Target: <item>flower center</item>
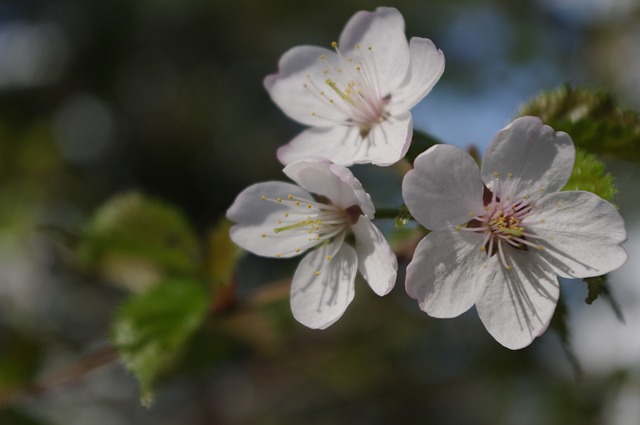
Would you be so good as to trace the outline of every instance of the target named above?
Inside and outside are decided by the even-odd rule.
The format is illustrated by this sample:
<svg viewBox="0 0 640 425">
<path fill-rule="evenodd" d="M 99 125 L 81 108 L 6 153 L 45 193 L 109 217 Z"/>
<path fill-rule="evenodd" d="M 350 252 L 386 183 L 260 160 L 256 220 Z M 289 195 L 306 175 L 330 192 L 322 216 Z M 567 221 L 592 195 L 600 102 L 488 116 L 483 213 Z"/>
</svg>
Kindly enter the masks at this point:
<svg viewBox="0 0 640 425">
<path fill-rule="evenodd" d="M 325 55 L 321 55 L 320 59 L 324 64 L 323 75 L 327 78 L 321 82 L 315 81 L 307 74 L 308 83 L 303 84 L 305 88 L 324 103 L 327 103 L 348 118 L 338 124 L 359 126 L 361 138 L 366 138 L 374 126 L 389 118 L 386 108 L 391 99 L 390 95 L 381 94 L 377 70 L 374 58 L 373 46 L 368 46 L 364 51 L 357 43 L 351 56 L 344 57 L 338 48 L 337 43 L 333 41 L 332 46 L 335 50 L 337 55 L 335 61 L 329 61 Z M 320 119 L 331 120 L 314 112 L 312 114 Z"/>
<path fill-rule="evenodd" d="M 276 221 L 276 225 L 271 233 L 264 233 L 259 236 L 263 238 L 299 237 L 304 235 L 304 238 L 300 238 L 303 242 L 297 247 L 287 252 L 276 253 L 276 257 L 293 253 L 299 253 L 332 238 L 348 228 L 352 222 L 355 208 L 361 211 L 358 205 L 343 209 L 332 204 L 325 197 L 319 196 L 312 200 L 296 197 L 290 194 L 283 198 L 271 198 L 264 196 L 260 197 L 264 201 L 278 203 L 287 207 Z"/>
<path fill-rule="evenodd" d="M 502 265 L 509 271 L 512 267 L 507 263 L 504 252 L 504 243 L 516 249 L 528 251 L 533 248 L 542 251 L 542 245 L 531 241 L 538 239 L 539 237 L 525 228 L 536 223 L 527 223 L 527 227 L 522 223 L 534 207 L 525 199 L 513 202 L 507 199 L 503 201 L 494 193 L 490 193 L 490 197 L 486 196 L 488 189 L 485 188 L 485 213 L 477 217 L 472 212 L 468 215 L 474 218 L 464 226 L 456 226 L 456 230 L 466 230 L 485 234 L 485 238 L 479 249 L 486 252 L 488 258 L 494 255 L 499 255 Z"/>
</svg>

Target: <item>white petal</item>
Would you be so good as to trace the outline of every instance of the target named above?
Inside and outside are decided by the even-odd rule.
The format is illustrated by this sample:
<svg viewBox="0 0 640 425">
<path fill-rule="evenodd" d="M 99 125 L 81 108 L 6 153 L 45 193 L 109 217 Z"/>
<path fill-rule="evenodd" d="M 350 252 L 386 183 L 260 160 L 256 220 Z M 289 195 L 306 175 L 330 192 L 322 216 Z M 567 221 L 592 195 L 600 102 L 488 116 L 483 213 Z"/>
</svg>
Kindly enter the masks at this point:
<svg viewBox="0 0 640 425">
<path fill-rule="evenodd" d="M 444 318 L 456 317 L 466 311 L 474 304 L 476 294 L 475 287 L 479 272 L 486 261 L 486 254 L 480 250 L 483 240 L 482 235 L 470 232 L 448 229 L 430 233 L 418 244 L 412 260 L 407 268 L 406 283 L 406 290 L 409 296 L 417 300 L 421 309 L 433 317 Z"/>
<path fill-rule="evenodd" d="M 371 67 L 377 73 L 380 90 L 382 96 L 389 94 L 404 81 L 409 70 L 410 62 L 409 47 L 404 30 L 404 20 L 402 16 L 396 9 L 380 7 L 374 12 L 360 11 L 351 18 L 345 27 L 340 37 L 338 46 L 346 58 L 361 50 L 365 65 L 372 57 L 375 65 Z M 355 49 L 355 45 L 360 45 L 360 49 Z"/>
<path fill-rule="evenodd" d="M 325 196 L 335 205 L 345 209 L 355 205 L 359 206 L 365 214 L 372 216 L 375 211 L 373 204 L 369 196 L 363 189 L 361 184 L 347 168 L 327 162 L 311 161 L 299 161 L 289 165 L 283 169 L 283 172 L 302 187 L 312 193 Z"/>
<path fill-rule="evenodd" d="M 539 223 L 530 227 L 530 232 L 542 237 L 534 241 L 542 246 L 542 250 L 538 252 L 554 269 L 560 276 L 579 278 L 603 275 L 621 266 L 628 258 L 626 251 L 619 245 L 627 239 L 623 220 L 618 211 L 609 203 L 592 193 L 581 191 L 566 191 L 547 195 L 536 204 L 533 210 L 523 222 L 525 226 L 529 223 Z"/>
<path fill-rule="evenodd" d="M 337 164 L 348 166 L 354 164 L 357 159 L 357 152 L 360 150 L 363 143 L 359 133 L 358 127 L 352 126 L 334 126 L 332 127 L 318 127 L 305 130 L 286 145 L 281 146 L 277 151 L 278 160 L 285 165 L 298 161 L 314 157 L 323 157 Z"/>
<path fill-rule="evenodd" d="M 512 270 L 507 270 L 501 263 L 498 255 L 494 255 L 487 264 L 478 281 L 478 292 L 476 306 L 480 318 L 491 335 L 501 344 L 510 349 L 519 349 L 529 345 L 535 337 L 540 336 L 547 328 L 553 315 L 559 296 L 559 286 L 556 276 L 550 268 L 531 253 L 505 247 L 505 260 Z"/>
<path fill-rule="evenodd" d="M 348 166 L 359 163 L 371 163 L 381 166 L 392 165 L 404 157 L 411 143 L 412 131 L 412 119 L 410 113 L 406 112 L 397 116 L 390 117 L 386 120 L 374 126 L 363 140 L 358 126 L 337 125 L 333 127 L 322 127 L 312 128 L 304 131 L 286 145 L 280 147 L 277 152 L 277 156 L 280 162 L 287 165 L 293 162 L 315 157 L 323 157 L 337 164 Z"/>
<path fill-rule="evenodd" d="M 388 110 L 393 114 L 411 109 L 430 92 L 444 71 L 445 65 L 445 60 L 443 52 L 436 47 L 430 39 L 413 37 L 410 41 L 411 69 L 408 80 L 398 89 L 392 93 L 391 103 Z"/>
<path fill-rule="evenodd" d="M 527 196 L 531 199 L 537 199 L 548 193 L 559 191 L 567 182 L 572 172 L 575 156 L 575 148 L 569 135 L 563 132 L 555 132 L 551 127 L 544 125 L 538 117 L 522 117 L 517 119 L 498 133 L 491 142 L 485 153 L 482 164 L 482 177 L 486 185 L 504 199 L 510 196 L 515 197 Z"/>
<path fill-rule="evenodd" d="M 328 245 L 324 245 L 309 253 L 300 263 L 293 278 L 291 290 L 291 307 L 293 315 L 297 321 L 310 328 L 317 329 L 323 329 L 331 325 L 341 317 L 354 297 L 354 284 L 357 267 L 357 257 L 354 249 L 341 241 L 337 240 Z M 331 256 L 331 260 L 327 260 L 328 256 Z"/>
<path fill-rule="evenodd" d="M 388 166 L 394 164 L 404 157 L 410 146 L 411 142 L 413 129 L 412 124 L 412 118 L 410 112 L 405 112 L 398 115 L 392 116 L 388 118 L 372 128 L 367 137 L 360 145 L 360 149 L 355 156 L 359 158 L 355 163 L 369 162 L 379 166 Z"/>
<path fill-rule="evenodd" d="M 312 200 L 311 195 L 301 188 L 293 184 L 281 182 L 265 182 L 251 185 L 239 194 L 227 212 L 227 218 L 237 223 L 230 230 L 231 239 L 239 246 L 257 255 L 271 257 L 291 257 L 299 254 L 318 243 L 308 239 L 308 235 L 305 229 L 277 232 L 274 230 L 293 223 L 288 223 L 285 214 L 295 212 L 294 208 L 286 202 L 279 203 L 266 200 L 262 200 L 262 196 L 274 200 L 278 198 L 286 199 L 289 194 L 302 199 Z"/>
<path fill-rule="evenodd" d="M 403 198 L 412 216 L 428 229 L 434 230 L 441 229 L 449 225 L 456 225 L 468 222 L 473 216 L 484 213 L 484 207 L 482 199 L 483 187 L 478 166 L 469 154 L 459 148 L 448 145 L 436 145 L 419 155 L 414 162 L 414 169 L 408 172 L 403 179 L 402 188 Z"/>
<path fill-rule="evenodd" d="M 329 98 L 339 98 L 325 83 L 327 78 L 324 72 L 331 66 L 339 67 L 340 59 L 335 52 L 317 46 L 297 46 L 287 51 L 281 58 L 279 62 L 279 73 L 266 76 L 264 84 L 272 99 L 288 116 L 301 123 L 311 126 L 332 126 L 339 122 L 345 122 L 350 116 L 339 109 L 333 104 L 329 103 Z M 326 95 L 321 95 L 322 91 L 326 91 Z"/>
<path fill-rule="evenodd" d="M 359 270 L 375 293 L 380 296 L 388 294 L 395 285 L 397 274 L 397 259 L 395 254 L 382 234 L 379 230 L 370 220 L 365 217 L 361 217 L 357 223 L 352 226 L 356 241 L 356 251 L 358 258 L 358 264 Z"/>
</svg>

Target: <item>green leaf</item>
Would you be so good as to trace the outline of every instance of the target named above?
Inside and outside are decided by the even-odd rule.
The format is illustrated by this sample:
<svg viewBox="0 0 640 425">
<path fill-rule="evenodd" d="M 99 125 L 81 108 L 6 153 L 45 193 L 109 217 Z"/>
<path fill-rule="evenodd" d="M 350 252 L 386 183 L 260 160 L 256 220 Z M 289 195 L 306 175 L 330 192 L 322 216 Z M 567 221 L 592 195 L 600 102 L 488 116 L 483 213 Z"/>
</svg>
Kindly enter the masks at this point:
<svg viewBox="0 0 640 425">
<path fill-rule="evenodd" d="M 636 162 L 640 161 L 640 115 L 634 110 L 624 110 L 619 107 L 615 98 L 605 91 L 565 85 L 557 89 L 543 92 L 519 110 L 518 116 L 531 115 L 537 116 L 557 131 L 564 131 L 571 135 L 577 147 L 583 150 L 599 156 L 608 156 Z"/>
<path fill-rule="evenodd" d="M 136 375 L 140 383 L 141 400 L 146 404 L 151 404 L 154 387 L 160 379 L 168 374 L 179 359 L 188 340 L 201 325 L 208 309 L 209 295 L 201 284 L 187 280 L 166 280 L 142 294 L 132 297 L 120 308 L 112 328 L 113 343 L 127 369 Z"/>
<path fill-rule="evenodd" d="M 80 260 L 87 266 L 98 269 L 116 282 L 130 290 L 137 291 L 146 289 L 165 275 L 192 276 L 199 268 L 200 253 L 198 243 L 193 231 L 181 213 L 172 206 L 136 193 L 126 193 L 117 196 L 109 201 L 97 211 L 81 236 L 78 252 Z"/>
<path fill-rule="evenodd" d="M 610 202 L 614 200 L 617 190 L 615 186 L 615 180 L 613 176 L 605 171 L 605 165 L 592 154 L 587 153 L 577 148 L 574 168 L 571 176 L 567 184 L 563 190 L 583 190 L 591 192 Z"/>
</svg>

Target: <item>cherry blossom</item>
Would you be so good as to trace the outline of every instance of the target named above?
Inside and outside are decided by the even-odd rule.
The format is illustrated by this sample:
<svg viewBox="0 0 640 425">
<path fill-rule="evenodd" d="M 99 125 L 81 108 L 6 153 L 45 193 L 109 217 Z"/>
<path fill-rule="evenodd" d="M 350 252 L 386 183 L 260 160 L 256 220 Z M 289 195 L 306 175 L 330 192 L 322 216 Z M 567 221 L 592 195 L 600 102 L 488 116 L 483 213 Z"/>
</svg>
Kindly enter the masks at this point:
<svg viewBox="0 0 640 425">
<path fill-rule="evenodd" d="M 375 12 L 360 11 L 349 20 L 338 41 L 332 43 L 333 50 L 314 46 L 297 46 L 286 52 L 280 60 L 278 73 L 266 77 L 265 86 L 274 102 L 291 118 L 310 127 L 278 150 L 278 158 L 284 164 L 312 157 L 324 157 L 335 163 L 347 166 L 357 163 L 371 163 L 383 166 L 391 165 L 404 157 L 410 145 L 412 136 L 412 118 L 409 110 L 429 93 L 444 71 L 444 56 L 429 39 L 413 37 L 408 43 L 405 35 L 403 17 L 396 9 L 379 7 Z"/>
<path fill-rule="evenodd" d="M 283 169 L 284 173 L 298 185 L 273 181 L 254 184 L 241 192 L 227 212 L 227 217 L 237 223 L 230 230 L 231 239 L 240 246 L 257 255 L 268 257 L 287 258 L 306 253 L 294 275 L 291 288 L 291 306 L 294 317 L 306 327 L 324 329 L 340 318 L 354 297 L 354 283 L 357 270 L 361 273 L 375 293 L 381 296 L 386 295 L 395 285 L 397 266 L 396 257 L 383 235 L 372 222 L 375 211 L 372 201 L 359 182 L 347 168 L 319 160 L 294 162 Z"/>
<path fill-rule="evenodd" d="M 555 131 L 535 117 L 523 117 L 516 120 L 497 134 L 485 153 L 480 171 L 469 154 L 453 146 L 437 145 L 418 156 L 403 181 L 403 196 L 411 214 L 431 232 L 420 242 L 407 269 L 406 288 L 408 294 L 419 302 L 420 308 L 432 317 L 447 318 L 458 316 L 475 305 L 480 318 L 491 335 L 501 344 L 512 349 L 524 348 L 547 329 L 557 303 L 559 294 L 558 276 L 566 278 L 582 278 L 603 275 L 621 266 L 628 258 L 621 244 L 627 239 L 624 223 L 616 208 L 593 193 L 582 191 L 559 191 L 566 185 L 573 168 L 575 149 L 569 134 Z"/>
</svg>

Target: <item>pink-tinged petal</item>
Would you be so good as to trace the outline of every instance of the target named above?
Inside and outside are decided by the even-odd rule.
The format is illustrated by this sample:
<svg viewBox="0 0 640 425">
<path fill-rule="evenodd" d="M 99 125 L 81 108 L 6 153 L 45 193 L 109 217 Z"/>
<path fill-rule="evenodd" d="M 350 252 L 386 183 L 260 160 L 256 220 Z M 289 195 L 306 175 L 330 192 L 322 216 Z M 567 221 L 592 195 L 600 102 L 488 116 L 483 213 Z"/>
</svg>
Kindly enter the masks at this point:
<svg viewBox="0 0 640 425">
<path fill-rule="evenodd" d="M 575 156 L 575 150 L 572 140 L 569 135 L 563 132 L 555 132 L 551 127 L 547 126 L 537 117 L 522 117 L 515 120 L 496 135 L 485 152 L 482 164 L 482 177 L 487 186 L 504 200 L 510 197 L 538 199 L 548 193 L 552 193 L 560 190 L 565 186 L 572 172 Z"/>
<path fill-rule="evenodd" d="M 370 220 L 365 217 L 360 217 L 357 223 L 352 228 L 356 241 L 356 251 L 358 259 L 358 267 L 360 272 L 373 290 L 377 295 L 382 296 L 388 294 L 395 285 L 397 274 L 397 260 L 395 254 L 382 234 L 379 230 Z"/>
<path fill-rule="evenodd" d="M 344 123 L 348 120 L 349 116 L 345 111 L 337 108 L 336 104 L 330 103 L 330 99 L 336 100 L 340 98 L 326 83 L 327 78 L 326 71 L 334 67 L 340 67 L 340 59 L 336 53 L 324 48 L 313 46 L 296 46 L 285 53 L 280 59 L 278 73 L 267 76 L 264 80 L 264 84 L 272 99 L 286 115 L 299 122 L 311 126 L 332 126 L 338 123 Z"/>
<path fill-rule="evenodd" d="M 476 293 L 475 289 L 477 279 L 481 269 L 487 260 L 486 254 L 480 249 L 484 238 L 481 234 L 470 232 L 449 229 L 430 233 L 418 244 L 412 260 L 408 266 L 405 285 L 408 295 L 418 301 L 421 309 L 431 316 L 439 318 L 448 318 L 455 317 L 465 312 L 474 304 Z"/>
<path fill-rule="evenodd" d="M 364 213 L 372 216 L 375 211 L 373 204 L 369 196 L 363 189 L 361 184 L 347 168 L 327 162 L 313 161 L 298 161 L 287 166 L 282 170 L 287 176 L 309 192 L 327 197 L 335 205 L 345 209 L 354 205 L 358 205 Z"/>
<path fill-rule="evenodd" d="M 324 329 L 334 323 L 343 315 L 354 296 L 354 283 L 357 270 L 357 258 L 354 248 L 342 243 L 343 239 L 338 239 L 328 245 L 324 245 L 306 255 L 298 266 L 293 278 L 291 290 L 291 307 L 294 318 L 302 324 L 313 329 Z"/>
<path fill-rule="evenodd" d="M 353 161 L 356 163 L 370 162 L 375 165 L 382 166 L 388 166 L 394 164 L 404 157 L 410 147 L 413 131 L 411 114 L 407 111 L 398 115 L 392 116 L 373 127 L 369 133 L 366 139 L 362 142 L 356 155 L 359 160 Z"/>
<path fill-rule="evenodd" d="M 582 191 L 566 191 L 547 195 L 537 202 L 533 210 L 523 222 L 529 232 L 541 238 L 532 241 L 540 244 L 542 248 L 538 253 L 553 267 L 557 274 L 564 277 L 582 278 L 603 275 L 622 266 L 629 256 L 621 245 L 627 237 L 622 217 L 612 205 L 593 193 Z"/>
<path fill-rule="evenodd" d="M 346 25 L 340 37 L 338 47 L 346 58 L 354 55 L 354 60 L 362 60 L 366 68 L 376 73 L 381 96 L 388 95 L 403 82 L 409 70 L 410 62 L 409 46 L 406 38 L 403 17 L 396 9 L 381 7 L 372 12 L 362 11 L 355 14 Z"/>
<path fill-rule="evenodd" d="M 484 214 L 484 207 L 482 198 L 483 190 L 483 185 L 478 167 L 472 157 L 464 151 L 456 147 L 448 145 L 436 145 L 419 155 L 414 162 L 414 169 L 408 172 L 403 179 L 402 188 L 403 198 L 412 216 L 428 229 L 435 230 L 441 229 L 451 225 L 463 224 L 471 220 L 474 216 Z"/>
<path fill-rule="evenodd" d="M 556 307 L 559 295 L 559 286 L 555 273 L 535 255 L 525 251 L 521 251 L 505 247 L 505 261 L 512 269 L 505 268 L 498 255 L 494 255 L 487 263 L 478 280 L 476 307 L 480 318 L 488 331 L 500 344 L 510 349 L 519 349 L 527 346 L 547 329 Z"/>
<path fill-rule="evenodd" d="M 389 110 L 391 114 L 409 110 L 427 95 L 432 89 L 440 78 L 444 71 L 445 67 L 445 60 L 443 52 L 437 48 L 431 40 L 423 38 L 418 38 L 414 37 L 410 41 L 411 67 L 410 73 L 406 82 L 402 86 L 392 93 L 391 102 L 389 106 Z"/>
<path fill-rule="evenodd" d="M 230 230 L 230 238 L 239 246 L 257 255 L 269 257 L 292 257 L 319 243 L 315 241 L 311 242 L 305 229 L 277 232 L 276 229 L 288 225 L 286 215 L 295 211 L 289 203 L 275 201 L 279 198 L 286 200 L 289 194 L 301 199 L 312 200 L 311 195 L 300 187 L 289 183 L 279 182 L 264 182 L 250 186 L 241 192 L 227 211 L 227 218 L 236 223 Z"/>
</svg>

